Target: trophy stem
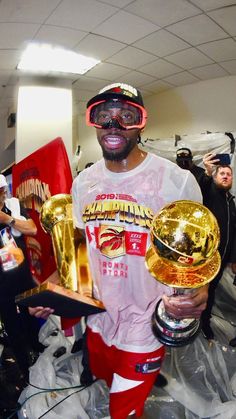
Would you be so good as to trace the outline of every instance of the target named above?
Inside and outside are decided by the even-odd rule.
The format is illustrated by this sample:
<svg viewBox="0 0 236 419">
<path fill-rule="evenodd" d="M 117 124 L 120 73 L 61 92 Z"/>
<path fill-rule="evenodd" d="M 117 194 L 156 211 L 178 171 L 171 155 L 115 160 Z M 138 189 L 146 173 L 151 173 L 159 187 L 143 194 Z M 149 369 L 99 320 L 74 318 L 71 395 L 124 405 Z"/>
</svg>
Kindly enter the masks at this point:
<svg viewBox="0 0 236 419">
<path fill-rule="evenodd" d="M 201 323 L 199 319 L 191 318 L 177 319 L 170 316 L 165 310 L 164 304 L 161 299 L 157 304 L 157 305 L 153 314 L 152 319 L 152 329 L 154 334 L 158 339 L 162 343 L 167 346 L 175 347 L 179 347 L 184 346 L 190 344 L 194 340 L 201 329 Z M 188 294 L 194 291 L 193 289 L 179 288 L 174 288 L 173 296 Z"/>
</svg>

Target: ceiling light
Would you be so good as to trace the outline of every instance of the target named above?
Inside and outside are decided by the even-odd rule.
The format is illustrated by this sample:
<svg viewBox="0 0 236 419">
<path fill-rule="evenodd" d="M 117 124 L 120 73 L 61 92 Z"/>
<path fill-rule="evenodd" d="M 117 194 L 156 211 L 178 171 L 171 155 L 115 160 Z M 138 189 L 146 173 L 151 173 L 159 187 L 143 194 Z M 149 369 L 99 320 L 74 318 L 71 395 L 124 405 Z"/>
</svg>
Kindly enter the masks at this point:
<svg viewBox="0 0 236 419">
<path fill-rule="evenodd" d="M 32 71 L 35 72 L 60 72 L 80 74 L 84 74 L 100 62 L 99 60 L 79 54 L 75 52 L 67 50 L 47 44 L 42 44 L 30 43 L 26 49 L 23 53 L 22 57 L 16 69 Z"/>
</svg>

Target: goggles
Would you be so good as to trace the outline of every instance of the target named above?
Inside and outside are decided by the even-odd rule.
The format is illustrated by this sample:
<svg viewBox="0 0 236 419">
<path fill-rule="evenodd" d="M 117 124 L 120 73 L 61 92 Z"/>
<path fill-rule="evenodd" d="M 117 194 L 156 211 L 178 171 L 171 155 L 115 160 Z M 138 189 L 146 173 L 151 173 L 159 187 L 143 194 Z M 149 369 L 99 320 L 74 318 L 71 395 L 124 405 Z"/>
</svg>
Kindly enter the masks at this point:
<svg viewBox="0 0 236 419">
<path fill-rule="evenodd" d="M 144 107 L 129 101 L 113 100 L 102 100 L 92 104 L 87 108 L 86 113 L 86 121 L 87 125 L 99 128 L 105 129 L 113 127 L 120 128 L 125 130 L 136 129 L 141 129 L 145 126 L 147 117 L 147 113 Z"/>
</svg>

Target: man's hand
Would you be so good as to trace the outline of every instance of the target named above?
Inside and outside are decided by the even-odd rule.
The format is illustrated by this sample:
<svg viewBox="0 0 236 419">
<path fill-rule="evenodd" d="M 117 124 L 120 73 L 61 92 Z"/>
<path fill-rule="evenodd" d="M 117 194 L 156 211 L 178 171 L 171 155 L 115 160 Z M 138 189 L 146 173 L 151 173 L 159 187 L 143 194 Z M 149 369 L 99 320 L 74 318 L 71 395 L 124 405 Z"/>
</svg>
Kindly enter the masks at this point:
<svg viewBox="0 0 236 419">
<path fill-rule="evenodd" d="M 219 162 L 219 159 L 214 158 L 215 156 L 216 155 L 212 153 L 208 153 L 203 156 L 203 163 L 205 167 L 205 171 L 208 176 L 212 176 L 213 173 L 215 169 L 215 165 Z"/>
<path fill-rule="evenodd" d="M 13 246 L 15 245 L 7 245 L 6 248 L 7 252 L 12 255 L 15 259 L 18 265 L 20 265 L 24 260 L 24 256 L 23 251 L 18 247 Z"/>
<path fill-rule="evenodd" d="M 48 307 L 36 306 L 38 307 L 28 307 L 28 310 L 30 314 L 38 318 L 43 318 L 41 319 L 47 320 L 51 313 L 52 314 L 53 314 L 54 310 Z"/>
<path fill-rule="evenodd" d="M 208 296 L 208 285 L 195 289 L 190 293 L 182 295 L 175 295 L 167 296 L 165 295 L 162 297 L 164 304 L 166 312 L 172 317 L 177 319 L 188 318 L 199 318 L 206 307 Z"/>
</svg>

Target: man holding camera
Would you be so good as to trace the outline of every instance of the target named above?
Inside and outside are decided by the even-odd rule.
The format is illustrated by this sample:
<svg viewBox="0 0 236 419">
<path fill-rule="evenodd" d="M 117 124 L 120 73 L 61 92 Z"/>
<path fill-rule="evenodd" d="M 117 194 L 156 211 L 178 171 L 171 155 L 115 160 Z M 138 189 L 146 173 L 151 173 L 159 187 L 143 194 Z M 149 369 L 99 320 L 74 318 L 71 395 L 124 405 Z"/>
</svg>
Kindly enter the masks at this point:
<svg viewBox="0 0 236 419">
<path fill-rule="evenodd" d="M 211 313 L 214 302 L 216 288 L 222 276 L 224 269 L 228 263 L 231 263 L 232 271 L 236 274 L 236 209 L 233 195 L 229 192 L 232 186 L 233 174 L 231 166 L 227 165 L 221 163 L 217 155 L 212 153 L 208 153 L 203 156 L 203 161 L 205 168 L 205 175 L 200 178 L 199 183 L 203 196 L 203 204 L 210 209 L 215 216 L 218 222 L 220 230 L 220 240 L 219 251 L 222 259 L 220 272 L 210 284 L 209 287 L 208 301 L 206 310 L 202 313 L 202 330 L 206 339 L 214 339 L 214 334 L 210 324 Z M 235 340 L 235 347 L 236 345 L 236 338 Z"/>
</svg>

